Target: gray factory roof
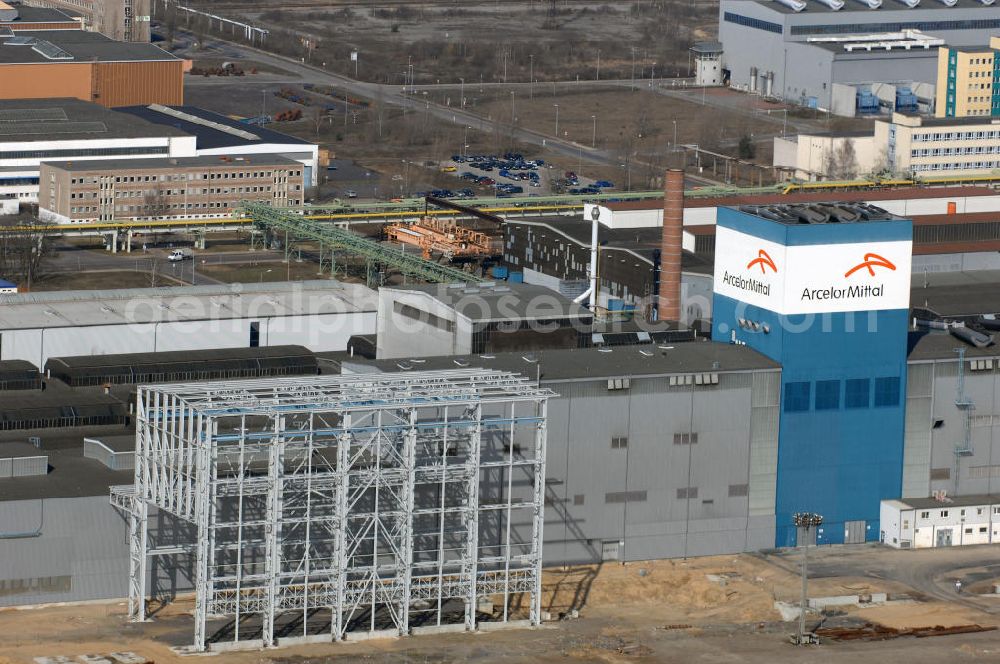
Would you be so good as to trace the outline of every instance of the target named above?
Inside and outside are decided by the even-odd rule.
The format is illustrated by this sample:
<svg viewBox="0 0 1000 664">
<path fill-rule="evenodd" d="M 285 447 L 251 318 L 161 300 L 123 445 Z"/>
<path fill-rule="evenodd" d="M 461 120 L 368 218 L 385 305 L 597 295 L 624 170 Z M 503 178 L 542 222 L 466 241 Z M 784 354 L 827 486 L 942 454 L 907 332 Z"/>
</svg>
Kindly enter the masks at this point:
<svg viewBox="0 0 1000 664">
<path fill-rule="evenodd" d="M 6 23 L 15 27 L 19 24 L 24 23 L 66 23 L 80 25 L 79 20 L 62 11 L 50 8 L 34 7 L 21 4 L 14 7 L 18 15 L 13 21 L 0 21 L 0 23 Z"/>
<path fill-rule="evenodd" d="M 723 44 L 718 41 L 700 41 L 694 43 L 690 49 L 693 52 L 701 54 L 706 54 L 723 53 Z"/>
<path fill-rule="evenodd" d="M 958 339 L 945 331 L 921 329 L 909 332 L 909 343 L 908 362 L 923 362 L 939 360 L 957 361 L 958 357 L 956 348 L 965 348 L 966 359 L 981 358 L 1000 358 L 1000 346 L 994 345 L 983 348 L 979 348 Z"/>
<path fill-rule="evenodd" d="M 106 171 L 126 169 L 130 171 L 184 168 L 208 168 L 212 167 L 245 168 L 251 166 L 301 166 L 300 162 L 277 155 L 262 154 L 236 157 L 226 157 L 215 155 L 209 155 L 194 157 L 180 157 L 174 158 L 162 157 L 135 159 L 72 160 L 60 161 L 45 161 L 46 165 L 58 169 L 73 172 Z"/>
<path fill-rule="evenodd" d="M 922 283 L 924 276 L 915 269 L 913 277 L 914 286 L 911 290 L 910 303 L 912 307 L 929 308 L 942 316 L 951 317 L 970 316 L 995 313 L 1000 313 L 1000 274 L 996 271 L 980 271 L 961 273 L 927 274 L 929 286 L 925 288 Z"/>
<path fill-rule="evenodd" d="M 630 252 L 642 260 L 652 263 L 654 253 L 660 250 L 662 235 L 662 228 L 628 228 L 612 229 L 600 224 L 598 232 L 598 240 L 603 250 L 617 250 Z M 582 247 L 589 248 L 591 243 L 592 222 L 582 219 L 557 216 L 529 219 L 510 218 L 505 221 L 512 226 L 531 226 L 549 229 Z M 712 263 L 685 250 L 682 254 L 682 269 L 686 271 L 710 273 L 713 268 Z M 646 201 L 646 205 L 650 209 L 663 206 L 660 202 Z"/>
<path fill-rule="evenodd" d="M 592 318 L 591 312 L 568 298 L 546 287 L 526 284 L 510 284 L 489 281 L 473 286 L 465 284 L 429 284 L 383 288 L 388 291 L 415 293 L 436 300 L 474 322 L 499 321 L 516 319 Z"/>
<path fill-rule="evenodd" d="M 950 496 L 943 500 L 939 500 L 930 497 L 924 498 L 908 498 L 892 501 L 899 504 L 905 508 L 919 509 L 923 510 L 934 509 L 944 509 L 967 506 L 1000 504 L 1000 495 L 980 494 L 975 495 Z"/>
<path fill-rule="evenodd" d="M 83 437 L 88 436 L 103 440 L 102 434 L 111 432 L 120 437 L 125 430 L 121 427 L 108 427 L 77 429 L 57 429 L 28 432 L 5 432 L 5 439 L 9 440 L 15 435 L 25 440 L 30 433 L 42 437 L 42 449 L 35 449 L 35 455 L 48 457 L 49 471 L 47 475 L 0 479 L 0 502 L 44 498 L 70 498 L 108 495 L 109 487 L 113 485 L 130 484 L 134 478 L 134 470 L 112 471 L 99 461 L 83 457 Z"/>
<path fill-rule="evenodd" d="M 155 105 L 122 107 L 116 110 L 122 113 L 138 117 L 151 123 L 165 125 L 177 128 L 190 135 L 196 136 L 199 150 L 226 148 L 264 143 L 301 145 L 305 147 L 315 145 L 306 140 L 275 131 L 262 126 L 251 126 L 228 117 L 192 106 L 164 106 Z"/>
<path fill-rule="evenodd" d="M 0 143 L 15 141 L 19 143 L 34 141 L 50 143 L 54 141 L 99 140 L 127 138 L 160 138 L 186 136 L 185 132 L 174 127 L 154 124 L 130 114 L 115 111 L 96 104 L 76 99 L 67 98 L 63 99 L 34 99 L 0 100 Z"/>
<path fill-rule="evenodd" d="M 740 212 L 756 216 L 787 225 L 812 224 L 824 224 L 829 222 L 848 223 L 866 223 L 898 220 L 899 218 L 879 207 L 865 203 L 835 202 L 837 203 L 782 203 L 762 205 L 743 205 L 738 208 Z"/>
<path fill-rule="evenodd" d="M 936 127 L 958 125 L 1000 125 L 1000 118 L 987 116 L 971 117 L 963 117 L 959 118 L 951 117 L 940 118 L 919 116 L 920 123 L 919 127 Z M 909 114 L 900 114 L 904 116 Z"/>
<path fill-rule="evenodd" d="M 510 371 L 533 377 L 540 376 L 542 381 L 602 380 L 609 378 L 728 372 L 779 369 L 779 364 L 745 346 L 704 341 L 692 341 L 671 344 L 628 346 L 600 349 L 567 349 L 408 359 L 378 360 L 344 360 L 341 367 L 344 373 L 419 371 L 451 369 L 468 367 Z"/>
<path fill-rule="evenodd" d="M 170 287 L 165 288 L 75 291 L 0 295 L 0 330 L 30 329 L 223 319 L 364 312 L 375 312 L 377 302 L 375 292 L 361 285 L 322 280 L 316 281 Z"/>
<path fill-rule="evenodd" d="M 15 36 L 0 39 L 0 64 L 21 64 L 112 62 L 163 61 L 181 61 L 177 57 L 150 43 L 118 42 L 98 33 L 81 30 L 29 30 L 17 32 Z"/>
<path fill-rule="evenodd" d="M 938 10 L 942 13 L 951 12 L 962 9 L 981 9 L 985 11 L 996 11 L 996 6 L 986 6 L 975 0 L 957 0 L 957 4 L 953 7 L 947 7 L 932 0 L 925 0 L 915 9 L 911 9 L 895 0 L 886 0 L 879 9 L 873 10 L 855 0 L 846 0 L 842 10 L 835 10 L 816 0 L 808 0 L 805 11 L 797 12 L 791 8 L 773 0 L 748 0 L 783 14 L 798 15 L 807 15 L 819 13 L 839 15 L 848 14 L 865 14 L 879 16 L 888 13 L 909 13 L 919 10 Z"/>
</svg>

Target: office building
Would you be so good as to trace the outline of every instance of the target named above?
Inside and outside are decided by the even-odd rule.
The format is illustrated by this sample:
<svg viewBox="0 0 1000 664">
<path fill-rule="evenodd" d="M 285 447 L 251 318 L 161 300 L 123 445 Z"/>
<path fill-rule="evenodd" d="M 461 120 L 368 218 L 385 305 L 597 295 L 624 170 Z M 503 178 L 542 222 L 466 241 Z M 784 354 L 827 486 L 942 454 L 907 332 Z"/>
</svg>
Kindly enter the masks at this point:
<svg viewBox="0 0 1000 664">
<path fill-rule="evenodd" d="M 235 209 L 244 201 L 263 202 L 279 208 L 302 205 L 305 188 L 301 163 L 283 157 L 265 154 L 246 157 L 216 157 L 212 156 L 123 160 L 63 161 L 42 162 L 40 169 L 39 217 L 43 220 L 58 223 L 107 222 L 122 220 L 164 220 L 230 217 Z"/>
<path fill-rule="evenodd" d="M 975 49 L 953 48 L 940 48 L 938 55 L 936 117 L 1000 116 L 1000 37 L 991 37 L 988 48 Z"/>
</svg>

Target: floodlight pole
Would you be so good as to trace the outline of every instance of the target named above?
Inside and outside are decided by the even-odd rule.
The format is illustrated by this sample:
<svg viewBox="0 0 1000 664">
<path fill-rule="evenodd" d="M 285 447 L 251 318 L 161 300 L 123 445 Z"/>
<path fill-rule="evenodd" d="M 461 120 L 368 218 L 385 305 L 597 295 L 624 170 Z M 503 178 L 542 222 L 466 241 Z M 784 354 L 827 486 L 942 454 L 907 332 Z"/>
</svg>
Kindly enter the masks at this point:
<svg viewBox="0 0 1000 664">
<path fill-rule="evenodd" d="M 807 596 L 809 535 L 811 528 L 817 527 L 823 523 L 823 517 L 819 514 L 804 512 L 793 514 L 793 522 L 796 527 L 804 530 L 805 536 L 801 544 L 803 552 L 801 579 L 800 612 L 795 643 L 799 645 L 806 645 L 805 636 L 805 618 L 808 600 Z"/>
</svg>

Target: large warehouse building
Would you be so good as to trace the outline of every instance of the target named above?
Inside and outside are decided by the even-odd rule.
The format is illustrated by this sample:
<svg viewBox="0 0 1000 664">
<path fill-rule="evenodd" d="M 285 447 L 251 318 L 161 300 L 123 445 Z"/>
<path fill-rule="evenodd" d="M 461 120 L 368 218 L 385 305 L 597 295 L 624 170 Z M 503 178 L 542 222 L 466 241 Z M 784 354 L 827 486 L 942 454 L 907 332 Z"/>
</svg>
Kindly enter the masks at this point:
<svg viewBox="0 0 1000 664">
<path fill-rule="evenodd" d="M 85 27 L 118 41 L 135 42 L 150 42 L 150 28 L 151 0 L 23 0 L 25 5 L 65 10 L 79 16 Z"/>
<path fill-rule="evenodd" d="M 44 99 L 72 97 L 110 107 L 144 104 L 183 104 L 183 73 L 190 67 L 190 62 L 179 58 L 151 44 L 118 42 L 95 32 L 59 29 L 0 33 L 0 99 Z"/>
<path fill-rule="evenodd" d="M 264 283 L 97 291 L 75 291 L 0 295 L 0 360 L 22 359 L 42 368 L 50 357 L 128 353 L 303 344 L 314 350 L 344 351 L 350 336 L 375 333 L 376 293 L 361 285 L 324 281 Z"/>
<path fill-rule="evenodd" d="M 930 88 L 937 79 L 937 42 L 955 46 L 982 44 L 984 33 L 1000 28 L 996 7 L 976 0 L 959 0 L 951 6 L 928 0 L 912 8 L 901 2 L 868 3 L 855 1 L 829 3 L 818 0 L 720 0 L 719 39 L 723 46 L 723 67 L 734 87 L 853 116 L 857 96 L 870 91 L 871 84 L 884 83 L 905 88 L 918 83 L 926 84 L 925 101 L 934 101 Z M 907 93 L 907 104 L 913 101 Z"/>
<path fill-rule="evenodd" d="M 78 164 L 86 160 L 239 156 L 278 157 L 292 160 L 302 165 L 303 186 L 314 186 L 318 177 L 318 145 L 262 127 L 252 127 L 208 111 L 190 106 L 176 107 L 153 105 L 110 110 L 97 104 L 73 99 L 27 99 L 22 100 L 0 100 L 0 113 L 4 120 L 0 129 L 0 196 L 12 195 L 22 202 L 38 202 L 40 165 L 44 161 L 72 161 Z"/>
</svg>

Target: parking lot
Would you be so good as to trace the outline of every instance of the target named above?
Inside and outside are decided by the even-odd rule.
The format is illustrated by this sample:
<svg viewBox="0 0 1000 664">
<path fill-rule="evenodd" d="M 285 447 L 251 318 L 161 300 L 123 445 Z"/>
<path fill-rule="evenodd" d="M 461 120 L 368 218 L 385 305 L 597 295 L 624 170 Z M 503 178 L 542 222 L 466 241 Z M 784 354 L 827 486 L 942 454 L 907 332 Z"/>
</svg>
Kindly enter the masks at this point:
<svg viewBox="0 0 1000 664">
<path fill-rule="evenodd" d="M 572 171 L 563 171 L 541 159 L 525 159 L 522 154 L 509 152 L 501 155 L 491 154 L 456 154 L 440 165 L 441 173 L 451 173 L 465 184 L 492 192 L 499 198 L 556 194 L 597 194 L 613 190 L 615 183 L 605 180 L 596 180 L 582 176 Z M 450 193 L 457 197 L 467 196 L 472 189 L 465 187 L 454 190 L 445 189 L 427 193 L 448 198 Z"/>
</svg>

